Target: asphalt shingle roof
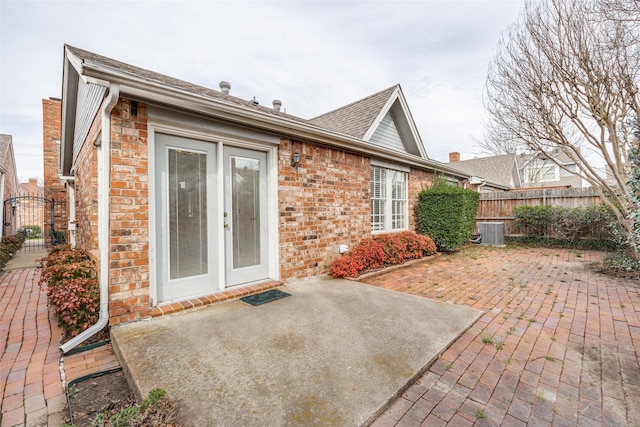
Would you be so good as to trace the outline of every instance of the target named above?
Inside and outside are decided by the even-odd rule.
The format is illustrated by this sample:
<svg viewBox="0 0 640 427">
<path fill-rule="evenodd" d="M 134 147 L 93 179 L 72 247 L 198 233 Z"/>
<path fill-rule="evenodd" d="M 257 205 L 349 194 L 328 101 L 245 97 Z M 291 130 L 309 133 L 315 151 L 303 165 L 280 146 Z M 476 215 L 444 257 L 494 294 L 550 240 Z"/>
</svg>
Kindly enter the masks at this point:
<svg viewBox="0 0 640 427">
<path fill-rule="evenodd" d="M 8 146 L 11 144 L 12 140 L 12 135 L 0 134 L 0 165 L 4 164 L 4 161 L 8 150 Z"/>
<path fill-rule="evenodd" d="M 395 85 L 391 87 L 349 104 L 309 120 L 309 122 L 325 129 L 331 130 L 362 139 L 367 132 L 395 89 L 399 86 Z"/>
<path fill-rule="evenodd" d="M 495 156 L 458 161 L 449 163 L 448 165 L 463 172 L 483 178 L 490 182 L 507 186 L 513 186 L 512 180 L 515 166 L 516 166 L 516 154 L 505 154 Z"/>
<path fill-rule="evenodd" d="M 67 50 L 77 57 L 85 63 L 89 64 L 93 63 L 139 79 L 175 88 L 189 93 L 214 99 L 225 103 L 229 103 L 239 105 L 258 110 L 264 113 L 290 119 L 301 122 L 308 123 L 308 120 L 293 116 L 271 108 L 259 105 L 253 105 L 251 101 L 240 98 L 212 89 L 149 70 L 135 66 L 68 45 L 66 45 Z"/>
</svg>

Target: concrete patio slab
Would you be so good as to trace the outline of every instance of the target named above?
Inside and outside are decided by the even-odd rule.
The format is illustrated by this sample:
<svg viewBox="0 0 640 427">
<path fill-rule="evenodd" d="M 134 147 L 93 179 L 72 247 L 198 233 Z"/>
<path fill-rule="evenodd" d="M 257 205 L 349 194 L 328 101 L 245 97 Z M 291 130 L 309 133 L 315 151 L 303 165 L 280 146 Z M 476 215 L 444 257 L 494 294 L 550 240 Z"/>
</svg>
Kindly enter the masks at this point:
<svg viewBox="0 0 640 427">
<path fill-rule="evenodd" d="M 317 278 L 288 285 L 282 289 L 293 296 L 256 307 L 235 301 L 175 315 L 123 325 L 112 329 L 114 349 L 137 395 L 144 396 L 155 387 L 163 388 L 181 403 L 186 425 L 250 426 L 279 425 L 359 426 L 370 423 L 423 372 L 447 347 L 482 315 L 481 311 L 404 294 L 345 280 Z"/>
</svg>

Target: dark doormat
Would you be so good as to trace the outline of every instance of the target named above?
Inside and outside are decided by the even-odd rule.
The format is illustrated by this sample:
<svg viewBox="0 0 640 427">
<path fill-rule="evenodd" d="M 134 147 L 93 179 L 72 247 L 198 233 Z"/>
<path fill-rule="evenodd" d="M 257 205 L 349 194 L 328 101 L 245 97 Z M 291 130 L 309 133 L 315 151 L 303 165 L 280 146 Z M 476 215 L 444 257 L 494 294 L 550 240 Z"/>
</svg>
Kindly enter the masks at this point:
<svg viewBox="0 0 640 427">
<path fill-rule="evenodd" d="M 254 306 L 257 306 L 286 297 L 292 295 L 277 289 L 272 289 L 265 292 L 241 298 L 241 300 L 245 302 Z"/>
</svg>

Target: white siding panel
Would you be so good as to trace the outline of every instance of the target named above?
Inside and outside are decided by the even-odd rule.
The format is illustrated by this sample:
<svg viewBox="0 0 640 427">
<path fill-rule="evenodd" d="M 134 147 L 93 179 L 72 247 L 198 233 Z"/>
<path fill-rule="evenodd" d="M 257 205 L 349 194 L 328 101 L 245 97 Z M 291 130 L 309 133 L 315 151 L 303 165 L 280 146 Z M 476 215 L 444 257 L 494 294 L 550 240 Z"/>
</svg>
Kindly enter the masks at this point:
<svg viewBox="0 0 640 427">
<path fill-rule="evenodd" d="M 371 142 L 385 146 L 385 147 L 399 151 L 406 152 L 406 150 L 391 114 L 388 112 L 380 123 L 370 140 Z"/>
<path fill-rule="evenodd" d="M 86 138 L 96 114 L 97 114 L 106 91 L 105 87 L 93 84 L 89 84 L 79 81 L 77 95 L 77 111 L 75 123 L 73 154 L 73 162 L 75 162 L 83 143 Z"/>
</svg>

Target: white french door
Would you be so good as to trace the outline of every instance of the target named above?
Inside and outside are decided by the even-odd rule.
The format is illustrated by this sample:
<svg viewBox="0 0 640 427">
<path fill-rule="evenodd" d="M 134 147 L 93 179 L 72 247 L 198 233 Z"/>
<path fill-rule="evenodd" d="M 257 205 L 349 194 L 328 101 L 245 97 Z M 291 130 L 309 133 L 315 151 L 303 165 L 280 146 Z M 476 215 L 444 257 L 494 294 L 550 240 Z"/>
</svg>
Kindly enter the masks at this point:
<svg viewBox="0 0 640 427">
<path fill-rule="evenodd" d="M 163 302 L 212 292 L 219 289 L 217 265 L 218 261 L 217 244 L 219 234 L 215 224 L 217 202 L 216 191 L 216 144 L 177 136 L 156 133 L 156 163 L 157 207 L 156 213 L 158 253 L 157 273 L 159 278 L 158 301 Z"/>
<path fill-rule="evenodd" d="M 157 259 L 155 270 L 157 279 L 156 293 L 158 303 L 181 300 L 217 292 L 229 287 L 268 279 L 270 269 L 268 205 L 268 169 L 266 152 L 236 147 L 163 133 L 155 133 L 156 237 Z"/>
<path fill-rule="evenodd" d="M 267 157 L 265 152 L 226 146 L 223 149 L 224 193 L 224 214 L 225 268 L 226 286 L 230 286 L 267 279 L 269 275 L 269 230 L 267 217 L 268 213 Z"/>
</svg>

